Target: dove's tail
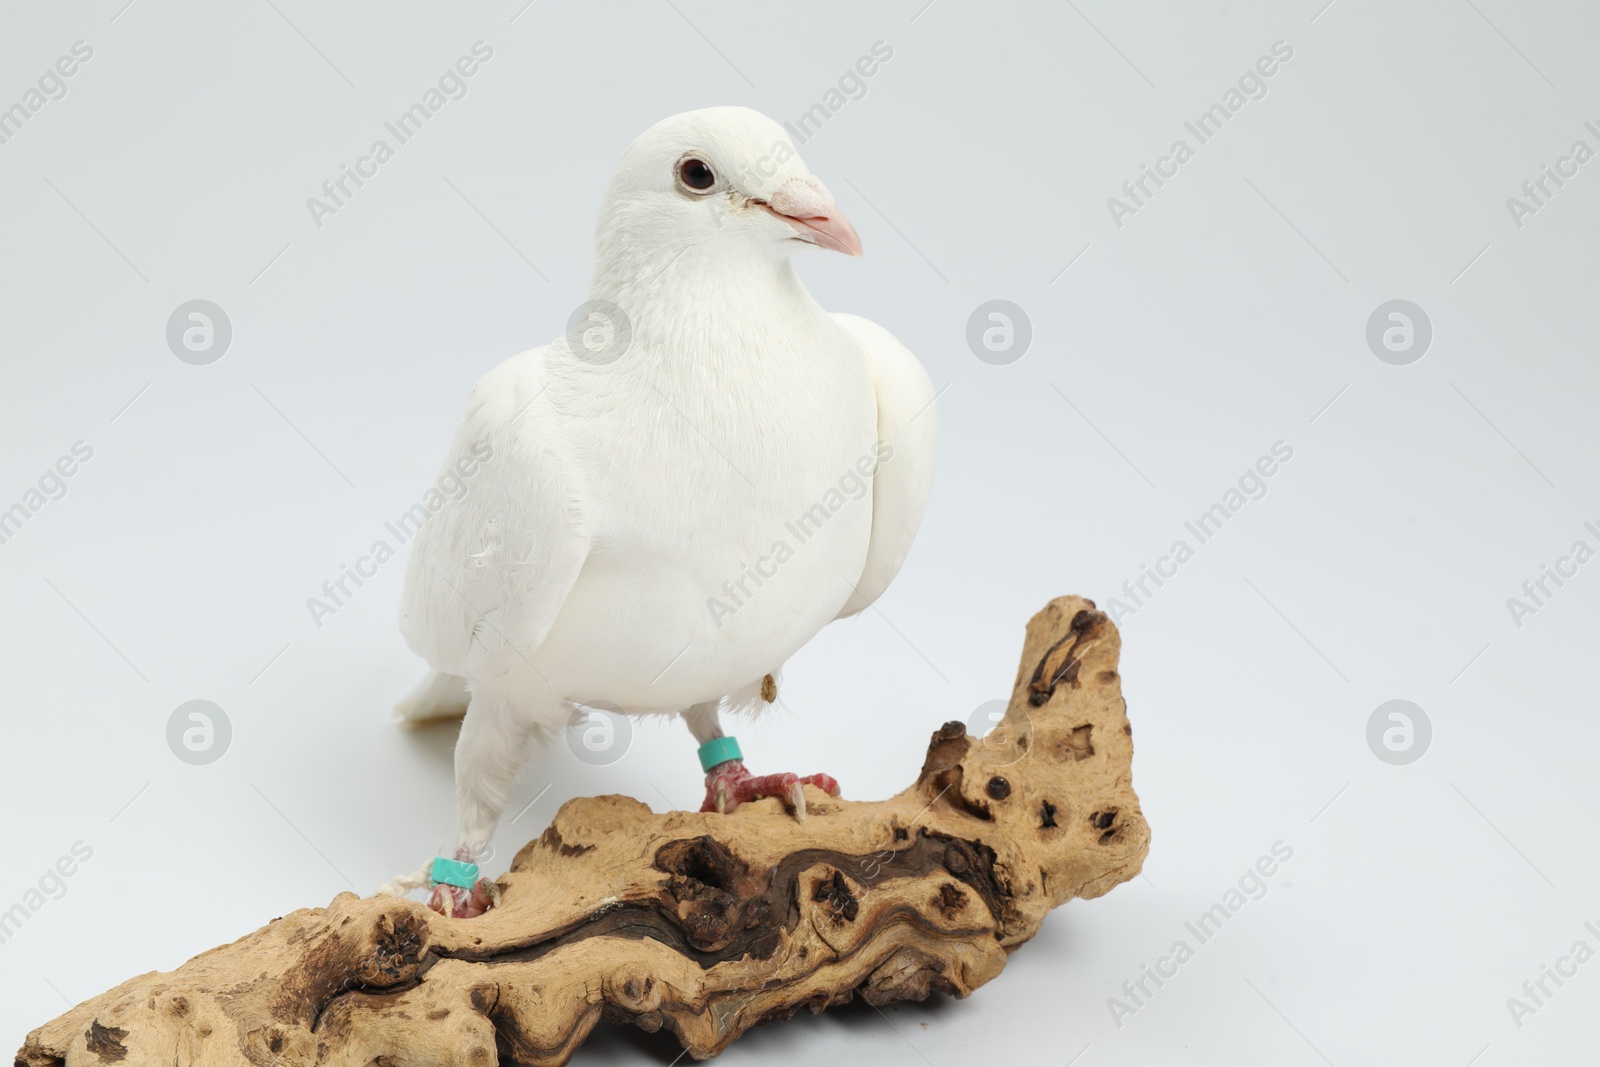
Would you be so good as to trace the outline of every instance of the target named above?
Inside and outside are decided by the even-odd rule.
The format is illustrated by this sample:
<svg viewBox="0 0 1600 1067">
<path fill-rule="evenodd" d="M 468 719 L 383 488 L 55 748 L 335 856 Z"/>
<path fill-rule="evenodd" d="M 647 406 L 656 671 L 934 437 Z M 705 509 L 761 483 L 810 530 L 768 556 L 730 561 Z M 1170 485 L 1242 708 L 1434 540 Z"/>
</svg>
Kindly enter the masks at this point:
<svg viewBox="0 0 1600 1067">
<path fill-rule="evenodd" d="M 460 718 L 467 712 L 469 697 L 466 679 L 440 671 L 434 671 L 423 678 L 394 708 L 397 718 L 409 726 L 431 721 Z"/>
</svg>

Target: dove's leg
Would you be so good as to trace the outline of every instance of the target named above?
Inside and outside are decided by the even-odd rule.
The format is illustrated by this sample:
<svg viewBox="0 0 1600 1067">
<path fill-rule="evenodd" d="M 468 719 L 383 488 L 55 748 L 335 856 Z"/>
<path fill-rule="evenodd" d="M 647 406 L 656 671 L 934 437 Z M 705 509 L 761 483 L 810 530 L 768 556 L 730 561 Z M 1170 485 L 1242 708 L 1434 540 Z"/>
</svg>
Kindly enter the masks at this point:
<svg viewBox="0 0 1600 1067">
<path fill-rule="evenodd" d="M 429 721 L 462 717 L 468 709 L 469 693 L 465 678 L 434 670 L 423 678 L 395 707 L 395 714 L 404 724 L 411 725 Z"/>
<path fill-rule="evenodd" d="M 512 695 L 480 685 L 474 690 L 455 750 L 455 771 L 457 790 L 457 836 L 456 859 L 471 863 L 482 856 L 505 808 L 517 776 L 535 745 L 542 747 L 553 727 L 567 720 L 571 713 L 565 701 L 542 701 L 525 692 Z M 473 917 L 489 909 L 497 892 L 490 879 L 480 879 L 471 890 L 448 885 L 436 885 L 429 903 L 435 910 L 458 917 Z"/>
<path fill-rule="evenodd" d="M 684 721 L 697 741 L 702 745 L 712 740 L 725 736 L 720 724 L 719 701 L 710 701 L 694 705 L 683 712 Z"/>
<path fill-rule="evenodd" d="M 457 837 L 452 859 L 471 864 L 482 856 L 509 798 L 512 787 L 533 746 L 542 741 L 571 714 L 567 703 L 558 700 L 532 699 L 525 692 L 512 696 L 480 685 L 474 689 L 455 749 L 455 772 L 457 788 Z M 497 892 L 492 881 L 482 877 L 470 888 L 442 884 L 434 885 L 429 904 L 435 910 L 457 917 L 474 917 L 491 907 Z M 401 894 L 413 888 L 430 885 L 431 862 L 420 871 L 391 881 L 382 891 Z"/>
<path fill-rule="evenodd" d="M 741 756 L 733 756 L 706 768 L 706 796 L 701 812 L 729 813 L 744 802 L 765 797 L 780 797 L 786 800 L 798 819 L 804 820 L 807 808 L 803 786 L 812 785 L 833 796 L 840 795 L 839 784 L 831 776 L 821 773 L 803 776 L 787 773 L 755 776 L 745 766 Z M 717 701 L 694 705 L 682 713 L 687 725 L 704 750 L 707 745 L 726 736 L 721 728 Z M 771 702 L 763 689 L 763 698 Z M 738 752 L 736 743 L 730 751 Z"/>
</svg>

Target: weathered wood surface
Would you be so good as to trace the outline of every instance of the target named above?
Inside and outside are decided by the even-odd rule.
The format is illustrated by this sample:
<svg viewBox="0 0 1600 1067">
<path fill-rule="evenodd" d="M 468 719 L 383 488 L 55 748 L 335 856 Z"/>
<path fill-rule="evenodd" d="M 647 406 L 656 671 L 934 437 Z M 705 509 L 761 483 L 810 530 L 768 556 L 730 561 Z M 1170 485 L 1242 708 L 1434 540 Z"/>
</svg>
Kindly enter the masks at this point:
<svg viewBox="0 0 1600 1067">
<path fill-rule="evenodd" d="M 1132 742 L 1117 670 L 1120 640 L 1114 625 L 1087 600 L 1063 596 L 1031 620 L 1012 698 L 1001 726 L 980 741 L 956 721 L 935 732 L 917 782 L 889 800 L 858 803 L 808 791 L 810 817 L 797 822 L 776 799 L 750 803 L 727 815 L 653 811 L 621 795 L 576 799 L 563 806 L 544 835 L 524 846 L 503 878 L 501 905 L 478 919 L 449 920 L 408 899 L 338 895 L 327 908 L 302 909 L 166 973 L 148 973 L 83 1003 L 30 1034 L 16 1061 L 22 1067 L 197 1064 L 244 1067 L 563 1064 L 600 1020 L 671 1030 L 697 1059 L 715 1055 L 751 1026 L 862 997 L 874 1005 L 944 993 L 962 997 L 999 974 L 1009 953 L 1036 933 L 1049 910 L 1076 897 L 1094 898 L 1138 874 L 1150 837 L 1130 781 Z"/>
</svg>

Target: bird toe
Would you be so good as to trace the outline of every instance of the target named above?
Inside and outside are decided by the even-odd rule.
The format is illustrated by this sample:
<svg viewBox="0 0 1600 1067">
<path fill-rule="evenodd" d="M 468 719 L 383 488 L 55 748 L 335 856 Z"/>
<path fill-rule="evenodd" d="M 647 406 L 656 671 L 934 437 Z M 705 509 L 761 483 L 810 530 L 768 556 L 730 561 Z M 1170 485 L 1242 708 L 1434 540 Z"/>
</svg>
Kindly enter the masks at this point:
<svg viewBox="0 0 1600 1067">
<path fill-rule="evenodd" d="M 804 822 L 806 817 L 807 809 L 807 803 L 802 782 L 798 778 L 788 785 L 786 791 L 790 806 L 797 821 Z"/>
</svg>

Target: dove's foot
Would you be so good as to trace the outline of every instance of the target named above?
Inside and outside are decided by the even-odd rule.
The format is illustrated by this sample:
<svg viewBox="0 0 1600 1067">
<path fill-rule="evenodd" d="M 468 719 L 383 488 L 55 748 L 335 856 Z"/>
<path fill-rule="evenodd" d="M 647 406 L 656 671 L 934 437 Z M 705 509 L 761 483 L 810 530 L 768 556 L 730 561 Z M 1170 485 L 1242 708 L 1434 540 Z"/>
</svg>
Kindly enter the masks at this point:
<svg viewBox="0 0 1600 1067">
<path fill-rule="evenodd" d="M 489 879 L 477 878 L 470 888 L 435 881 L 435 865 L 431 862 L 417 872 L 401 876 L 379 889 L 380 894 L 403 896 L 415 888 L 432 888 L 427 906 L 440 914 L 456 918 L 470 918 L 480 916 L 499 903 L 500 893 L 498 885 Z M 462 864 L 469 865 L 475 876 L 476 866 L 471 864 L 471 849 L 457 848 L 454 858 Z"/>
<path fill-rule="evenodd" d="M 488 879 L 480 878 L 470 890 L 451 885 L 435 885 L 428 903 L 429 907 L 440 914 L 455 918 L 470 918 L 480 916 L 495 906 L 499 898 L 498 886 Z"/>
<path fill-rule="evenodd" d="M 831 776 L 823 773 L 801 776 L 790 772 L 757 776 L 752 774 L 739 758 L 716 764 L 708 771 L 706 779 L 706 797 L 701 812 L 729 813 L 746 801 L 769 797 L 784 798 L 798 820 L 804 820 L 807 807 L 803 786 L 810 784 L 835 797 L 840 795 L 839 783 Z"/>
<path fill-rule="evenodd" d="M 476 878 L 478 867 L 473 861 L 474 851 L 467 847 L 457 847 L 455 854 L 456 864 L 448 864 L 442 860 L 434 861 L 429 882 L 433 887 L 427 906 L 440 914 L 455 918 L 470 918 L 480 916 L 499 903 L 499 888 L 493 881 L 483 878 Z M 464 875 L 460 880 L 476 879 L 470 888 L 452 883 Z"/>
</svg>

